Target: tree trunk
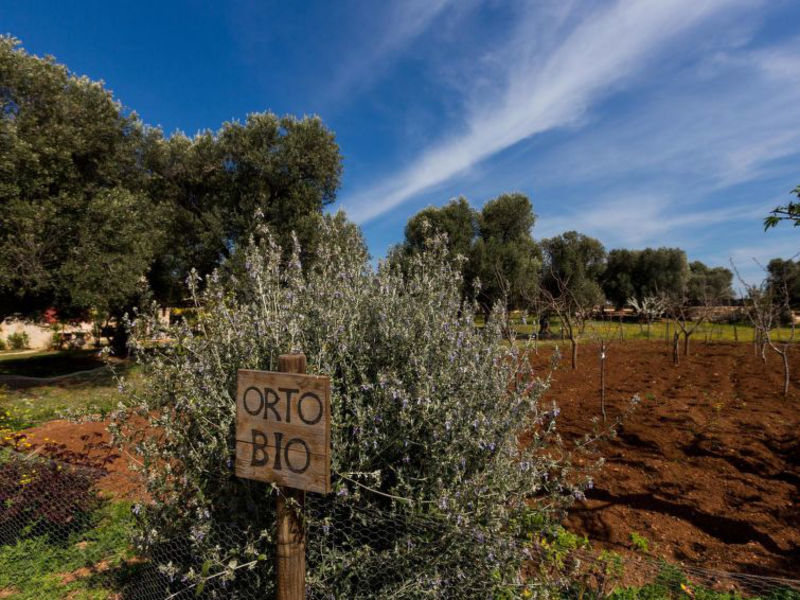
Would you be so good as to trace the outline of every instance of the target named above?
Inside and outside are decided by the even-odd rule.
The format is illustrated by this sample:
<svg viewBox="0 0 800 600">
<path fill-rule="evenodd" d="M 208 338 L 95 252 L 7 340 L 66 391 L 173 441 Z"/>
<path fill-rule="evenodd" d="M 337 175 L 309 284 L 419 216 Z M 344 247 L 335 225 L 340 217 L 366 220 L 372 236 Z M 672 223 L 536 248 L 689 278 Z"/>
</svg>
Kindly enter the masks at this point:
<svg viewBox="0 0 800 600">
<path fill-rule="evenodd" d="M 788 345 L 789 344 L 785 345 L 781 354 L 783 360 L 784 372 L 784 380 L 783 395 L 785 399 L 788 396 L 789 388 L 789 379 L 790 375 L 789 370 L 788 349 Z"/>
<path fill-rule="evenodd" d="M 577 368 L 577 359 L 578 347 L 576 338 L 572 335 L 570 336 L 571 350 L 571 365 L 573 370 Z"/>
<path fill-rule="evenodd" d="M 673 365 L 678 367 L 679 363 L 679 350 L 678 352 L 680 336 L 678 332 L 674 332 L 673 337 Z"/>
<path fill-rule="evenodd" d="M 606 349 L 606 343 L 604 339 L 601 343 L 600 362 L 600 384 L 601 406 L 601 410 L 604 422 L 606 422 L 605 399 L 605 371 Z"/>
<path fill-rule="evenodd" d="M 689 339 L 691 334 L 689 333 L 684 333 L 684 356 L 689 356 Z"/>
</svg>

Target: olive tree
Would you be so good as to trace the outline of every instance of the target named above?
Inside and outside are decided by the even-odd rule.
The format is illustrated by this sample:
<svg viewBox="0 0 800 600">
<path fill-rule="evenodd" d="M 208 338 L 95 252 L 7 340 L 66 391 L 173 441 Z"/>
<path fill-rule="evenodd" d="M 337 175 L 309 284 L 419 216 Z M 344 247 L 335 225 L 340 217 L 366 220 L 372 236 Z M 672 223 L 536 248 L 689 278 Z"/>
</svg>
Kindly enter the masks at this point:
<svg viewBox="0 0 800 600">
<path fill-rule="evenodd" d="M 769 347 L 773 351 L 781 358 L 784 378 L 782 392 L 784 397 L 788 396 L 790 381 L 790 372 L 789 353 L 794 343 L 796 331 L 794 316 L 791 309 L 791 295 L 787 281 L 777 282 L 769 277 L 759 285 L 750 284 L 743 279 L 737 269 L 736 274 L 745 291 L 744 300 L 745 311 L 755 330 L 756 339 L 760 342 L 760 351 L 762 359 L 766 363 L 765 348 Z M 781 336 L 776 330 L 780 327 L 782 320 L 788 321 L 789 329 L 789 334 Z"/>
<path fill-rule="evenodd" d="M 559 318 L 570 340 L 573 370 L 577 365 L 577 336 L 584 332 L 585 324 L 596 306 L 603 302 L 603 295 L 599 282 L 601 276 L 605 268 L 606 254 L 604 247 L 598 240 L 571 230 L 559 236 L 543 240 L 542 245 L 545 257 L 542 278 L 542 293 L 547 305 Z"/>
<path fill-rule="evenodd" d="M 120 312 L 136 299 L 141 278 L 146 274 L 163 239 L 162 212 L 146 193 L 148 175 L 140 165 L 158 139 L 158 133 L 146 128 L 134 114 L 126 113 L 102 83 L 76 76 L 50 57 L 42 58 L 27 53 L 13 37 L 0 36 L 0 241 L 0 313 L 18 312 L 33 313 L 53 306 L 66 316 L 82 315 L 92 309 L 104 315 Z"/>
</svg>

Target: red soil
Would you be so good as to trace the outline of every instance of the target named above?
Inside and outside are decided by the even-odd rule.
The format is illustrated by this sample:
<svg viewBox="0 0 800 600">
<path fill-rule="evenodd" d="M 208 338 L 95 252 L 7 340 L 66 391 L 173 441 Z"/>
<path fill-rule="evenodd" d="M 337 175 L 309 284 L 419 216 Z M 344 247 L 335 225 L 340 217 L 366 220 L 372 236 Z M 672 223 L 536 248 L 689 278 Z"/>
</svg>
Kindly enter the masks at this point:
<svg viewBox="0 0 800 600">
<path fill-rule="evenodd" d="M 141 480 L 129 467 L 134 458 L 129 452 L 121 452 L 110 443 L 110 435 L 107 429 L 108 422 L 89 422 L 77 423 L 61 420 L 55 420 L 25 431 L 25 438 L 17 446 L 18 450 L 39 455 L 97 471 L 100 476 L 98 482 L 99 489 L 106 494 L 118 499 L 142 499 L 146 495 Z"/>
<path fill-rule="evenodd" d="M 596 545 L 620 551 L 631 548 L 631 532 L 648 538 L 651 554 L 692 565 L 729 571 L 800 577 L 800 347 L 792 355 L 792 387 L 789 398 L 782 398 L 782 368 L 777 356 L 769 356 L 765 367 L 749 344 L 695 343 L 690 357 L 681 357 L 681 366 L 672 367 L 670 346 L 654 342 L 614 342 L 608 348 L 606 366 L 606 400 L 609 423 L 627 409 L 631 396 L 638 393 L 642 402 L 620 427 L 616 438 L 600 442 L 596 452 L 607 459 L 585 501 L 576 504 L 565 523 L 570 529 L 587 535 Z M 104 423 L 77 424 L 56 420 L 28 431 L 31 451 L 106 471 L 98 486 L 116 497 L 143 498 L 143 490 L 127 467 L 132 458 L 110 447 Z M 575 439 L 592 430 L 592 418 L 600 417 L 598 348 L 581 346 L 577 371 L 571 370 L 566 359 L 553 375 L 553 386 L 546 396 L 560 405 L 559 429 L 566 440 Z M 552 349 L 543 347 L 535 361 L 546 371 Z"/>
<path fill-rule="evenodd" d="M 782 398 L 782 366 L 777 355 L 767 356 L 766 366 L 754 355 L 752 344 L 695 343 L 678 368 L 673 366 L 670 346 L 654 342 L 614 342 L 606 352 L 606 408 L 610 422 L 623 412 L 634 394 L 640 395 L 641 403 L 619 428 L 617 437 L 598 443 L 597 453 L 607 459 L 585 501 L 575 505 L 566 522 L 567 527 L 590 538 L 595 544 L 615 550 L 631 548 L 631 533 L 647 537 L 652 554 L 690 565 L 729 571 L 798 577 L 800 573 L 800 347 L 791 358 L 792 384 L 789 398 Z M 600 417 L 598 347 L 582 346 L 575 372 L 564 359 L 554 374 L 548 399 L 554 399 L 561 409 L 559 428 L 565 439 L 575 439 L 592 431 L 592 417 Z M 542 348 L 536 361 L 544 368 L 552 351 Z"/>
</svg>

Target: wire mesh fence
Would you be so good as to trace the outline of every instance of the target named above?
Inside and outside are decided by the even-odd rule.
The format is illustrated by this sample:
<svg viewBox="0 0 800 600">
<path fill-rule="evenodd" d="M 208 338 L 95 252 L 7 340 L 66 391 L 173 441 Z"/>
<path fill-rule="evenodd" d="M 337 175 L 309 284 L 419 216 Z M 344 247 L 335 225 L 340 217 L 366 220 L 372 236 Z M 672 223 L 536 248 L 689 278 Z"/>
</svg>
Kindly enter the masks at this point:
<svg viewBox="0 0 800 600">
<path fill-rule="evenodd" d="M 643 599 L 732 599 L 736 597 L 776 600 L 800 600 L 800 580 L 731 573 L 693 566 L 674 565 L 645 556 L 630 556 L 578 547 L 563 547 L 544 538 L 530 537 L 517 550 L 525 554 L 525 569 L 516 582 L 499 584 L 488 572 L 485 578 L 465 577 L 466 570 L 483 567 L 450 556 L 453 539 L 468 537 L 475 546 L 484 543 L 479 534 L 444 519 L 400 508 L 378 509 L 375 505 L 343 504 L 329 497 L 308 494 L 304 512 L 308 581 L 306 597 L 312 600 L 376 598 L 526 598 L 535 597 Z M 77 465 L 4 449 L 0 453 L 0 598 L 103 598 L 136 600 L 206 598 L 269 598 L 274 596 L 274 556 L 263 549 L 274 542 L 269 531 L 262 538 L 264 548 L 252 547 L 251 560 L 227 560 L 225 550 L 253 543 L 253 534 L 233 525 L 216 522 L 203 534 L 211 537 L 219 550 L 219 561 L 201 562 L 193 556 L 191 539 L 176 537 L 145 545 L 137 542 L 135 519 L 148 506 L 145 499 L 109 497 L 97 484 L 109 473 L 101 467 Z M 419 578 L 415 555 L 430 561 L 441 555 L 441 569 L 424 569 L 424 573 L 439 572 L 438 576 Z"/>
</svg>

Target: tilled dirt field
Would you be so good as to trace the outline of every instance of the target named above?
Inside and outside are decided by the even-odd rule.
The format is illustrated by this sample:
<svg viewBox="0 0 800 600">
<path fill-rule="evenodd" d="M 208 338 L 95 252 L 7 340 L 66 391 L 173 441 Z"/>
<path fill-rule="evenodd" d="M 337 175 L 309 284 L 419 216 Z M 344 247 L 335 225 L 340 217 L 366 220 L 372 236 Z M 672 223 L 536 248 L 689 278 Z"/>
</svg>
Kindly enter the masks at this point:
<svg viewBox="0 0 800 600">
<path fill-rule="evenodd" d="M 612 342 L 606 353 L 606 406 L 609 423 L 626 410 L 634 393 L 642 400 L 620 427 L 616 438 L 597 443 L 597 454 L 606 458 L 605 466 L 596 474 L 594 489 L 587 491 L 587 500 L 576 504 L 565 524 L 572 530 L 586 535 L 597 545 L 624 552 L 632 550 L 632 532 L 647 539 L 648 554 L 696 566 L 727 571 L 800 577 L 800 346 L 792 357 L 792 387 L 789 398 L 782 398 L 782 368 L 777 356 L 769 354 L 766 366 L 754 354 L 751 344 L 695 343 L 690 357 L 681 356 L 681 365 L 673 368 L 670 347 L 663 342 Z M 28 431 L 31 449 L 71 463 L 102 469 L 108 474 L 99 481 L 100 488 L 117 497 L 140 498 L 145 494 L 128 470 L 128 463 L 136 458 L 109 447 L 105 424 L 54 421 Z M 578 370 L 572 371 L 566 358 L 555 372 L 546 400 L 554 399 L 561 409 L 558 428 L 568 441 L 592 431 L 592 419 L 600 416 L 598 351 L 593 345 L 580 347 Z M 552 346 L 542 346 L 534 360 L 547 373 Z"/>
<path fill-rule="evenodd" d="M 576 504 L 565 525 L 609 549 L 622 550 L 632 548 L 632 533 L 645 537 L 651 554 L 687 564 L 720 570 L 800 577 L 800 347 L 792 355 L 792 388 L 787 399 L 782 396 L 782 366 L 778 355 L 768 355 L 766 365 L 755 355 L 751 344 L 695 343 L 677 368 L 672 365 L 671 348 L 664 342 L 614 342 L 608 347 L 606 365 L 606 403 L 609 422 L 625 410 L 635 393 L 642 401 L 618 429 L 618 437 L 598 443 L 598 454 L 606 458 L 606 464 L 596 475 L 594 488 L 587 491 L 587 500 Z M 555 399 L 561 409 L 559 428 L 566 439 L 575 439 L 592 430 L 592 417 L 600 417 L 599 358 L 597 346 L 581 346 L 577 370 L 573 371 L 565 359 L 555 372 L 548 399 Z M 535 361 L 545 369 L 553 348 L 541 347 Z"/>
</svg>

